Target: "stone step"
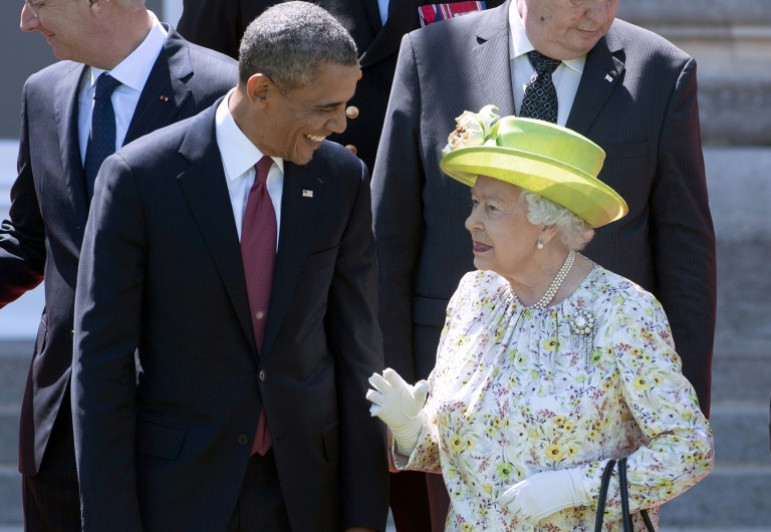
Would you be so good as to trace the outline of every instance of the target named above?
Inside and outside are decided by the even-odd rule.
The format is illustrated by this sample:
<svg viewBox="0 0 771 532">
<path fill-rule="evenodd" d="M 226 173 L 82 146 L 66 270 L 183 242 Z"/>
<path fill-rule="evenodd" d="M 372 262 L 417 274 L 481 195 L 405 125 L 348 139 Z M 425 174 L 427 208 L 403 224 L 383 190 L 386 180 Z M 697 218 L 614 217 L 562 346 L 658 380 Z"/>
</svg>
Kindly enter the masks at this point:
<svg viewBox="0 0 771 532">
<path fill-rule="evenodd" d="M 15 466 L 11 467 L 0 465 L 0 532 L 5 532 L 5 527 L 21 527 L 23 521 L 21 495 L 21 477 Z M 15 530 L 14 528 L 8 530 Z"/>
<path fill-rule="evenodd" d="M 19 418 L 20 411 L 19 406 L 14 405 L 10 406 L 0 406 L 0 466 L 16 465 L 17 461 Z"/>
<path fill-rule="evenodd" d="M 768 364 L 768 360 L 771 355 L 771 343 L 768 350 L 764 354 L 742 353 L 729 355 L 716 350 L 713 359 L 712 382 L 712 404 L 723 402 L 744 401 L 768 404 L 771 397 L 771 389 L 768 384 L 771 380 L 771 365 Z"/>
<path fill-rule="evenodd" d="M 27 341 L 0 341 L 0 406 L 21 403 L 33 349 L 33 340 Z"/>
<path fill-rule="evenodd" d="M 18 340 L 0 340 L 0 359 L 5 357 L 26 356 L 31 355 L 34 341 L 33 337 L 28 339 Z"/>
<path fill-rule="evenodd" d="M 771 482 L 771 466 L 721 466 L 719 462 L 712 473 L 686 493 L 665 504 L 662 508 L 660 517 L 662 528 L 696 527 L 700 530 L 736 530 L 742 527 L 758 527 L 768 530 L 768 525 L 771 521 L 771 498 L 768 493 Z"/>
<path fill-rule="evenodd" d="M 771 397 L 771 389 L 768 384 L 771 380 L 771 366 L 768 362 L 771 351 L 771 339 L 767 340 L 735 342 L 729 345 L 727 340 L 717 339 L 714 351 L 712 371 L 712 404 L 739 401 L 768 404 Z"/>
<path fill-rule="evenodd" d="M 769 440 L 769 409 L 768 404 L 725 402 L 714 403 L 711 411 L 710 422 L 714 436 L 716 461 L 721 465 L 756 464 L 763 466 L 771 466 L 771 460 Z"/>
</svg>

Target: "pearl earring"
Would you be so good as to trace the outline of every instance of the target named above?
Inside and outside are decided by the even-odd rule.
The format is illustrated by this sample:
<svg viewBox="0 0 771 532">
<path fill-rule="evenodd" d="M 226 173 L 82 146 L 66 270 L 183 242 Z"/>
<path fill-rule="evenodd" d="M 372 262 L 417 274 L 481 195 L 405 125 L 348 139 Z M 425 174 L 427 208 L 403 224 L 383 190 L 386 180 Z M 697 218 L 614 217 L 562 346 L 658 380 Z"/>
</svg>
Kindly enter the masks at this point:
<svg viewBox="0 0 771 532">
<path fill-rule="evenodd" d="M 542 241 L 540 240 L 538 240 L 536 245 L 537 249 L 542 250 L 544 247 L 544 245 Z"/>
</svg>

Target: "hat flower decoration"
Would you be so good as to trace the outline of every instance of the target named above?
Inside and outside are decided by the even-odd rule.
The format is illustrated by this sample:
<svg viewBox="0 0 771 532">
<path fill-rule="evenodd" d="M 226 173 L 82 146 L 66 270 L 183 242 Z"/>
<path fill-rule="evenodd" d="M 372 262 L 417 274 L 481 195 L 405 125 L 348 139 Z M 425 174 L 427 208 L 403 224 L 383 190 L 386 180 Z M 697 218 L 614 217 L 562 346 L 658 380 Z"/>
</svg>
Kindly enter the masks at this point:
<svg viewBox="0 0 771 532">
<path fill-rule="evenodd" d="M 448 176 L 468 186 L 473 186 L 479 176 L 497 179 L 547 198 L 567 208 L 585 221 L 591 227 L 597 228 L 620 219 L 628 212 L 627 203 L 617 192 L 598 178 L 605 159 L 605 152 L 600 146 L 582 135 L 566 127 L 536 119 L 513 116 L 499 117 L 496 105 L 486 105 L 477 113 L 465 110 L 456 120 L 456 127 L 449 135 L 447 145 L 442 149 L 441 168 Z"/>
<path fill-rule="evenodd" d="M 494 105 L 486 105 L 477 113 L 466 110 L 459 116 L 455 118 L 456 124 L 455 128 L 448 137 L 448 144 L 443 148 L 442 153 L 446 154 L 457 149 L 482 145 L 489 140 L 494 137 L 497 131 L 497 124 L 500 117 L 497 113 L 498 107 Z"/>
</svg>

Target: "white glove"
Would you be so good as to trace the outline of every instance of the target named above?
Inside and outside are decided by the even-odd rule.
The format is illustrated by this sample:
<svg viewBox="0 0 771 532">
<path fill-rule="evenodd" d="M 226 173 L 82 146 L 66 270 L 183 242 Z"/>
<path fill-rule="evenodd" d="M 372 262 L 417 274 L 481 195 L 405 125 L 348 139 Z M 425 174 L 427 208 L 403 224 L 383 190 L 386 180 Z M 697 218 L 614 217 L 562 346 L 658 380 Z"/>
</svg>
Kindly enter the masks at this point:
<svg viewBox="0 0 771 532">
<path fill-rule="evenodd" d="M 508 506 L 509 510 L 523 518 L 530 524 L 538 523 L 543 518 L 566 508 L 577 506 L 590 506 L 591 498 L 583 485 L 582 472 L 578 469 L 564 470 L 541 472 L 515 484 L 506 490 L 500 497 L 498 503 L 504 506 Z"/>
<path fill-rule="evenodd" d="M 412 386 L 406 383 L 396 371 L 390 368 L 386 368 L 381 375 L 375 373 L 369 378 L 369 382 L 373 389 L 367 390 L 366 399 L 373 403 L 370 409 L 370 415 L 379 417 L 389 427 L 397 445 L 397 450 L 400 454 L 409 456 L 415 447 L 422 428 L 422 408 L 425 402 L 428 391 L 428 384 L 424 379 Z"/>
</svg>

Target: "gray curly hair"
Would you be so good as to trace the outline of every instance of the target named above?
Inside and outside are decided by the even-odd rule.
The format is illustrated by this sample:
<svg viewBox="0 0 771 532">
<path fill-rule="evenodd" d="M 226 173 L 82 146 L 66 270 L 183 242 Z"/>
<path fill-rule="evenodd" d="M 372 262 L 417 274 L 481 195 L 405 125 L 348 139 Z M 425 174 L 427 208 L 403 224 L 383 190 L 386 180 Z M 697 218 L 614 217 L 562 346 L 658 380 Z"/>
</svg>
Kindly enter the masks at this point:
<svg viewBox="0 0 771 532">
<path fill-rule="evenodd" d="M 581 250 L 594 237 L 594 230 L 573 212 L 549 199 L 532 192 L 522 189 L 520 195 L 526 207 L 528 221 L 535 225 L 543 224 L 547 226 L 555 226 L 562 242 L 570 249 Z"/>
</svg>

